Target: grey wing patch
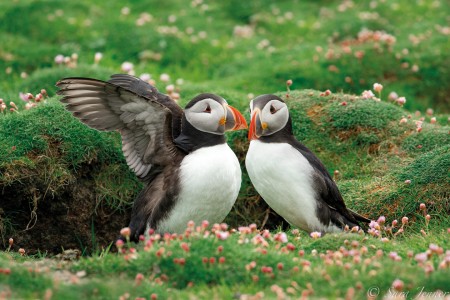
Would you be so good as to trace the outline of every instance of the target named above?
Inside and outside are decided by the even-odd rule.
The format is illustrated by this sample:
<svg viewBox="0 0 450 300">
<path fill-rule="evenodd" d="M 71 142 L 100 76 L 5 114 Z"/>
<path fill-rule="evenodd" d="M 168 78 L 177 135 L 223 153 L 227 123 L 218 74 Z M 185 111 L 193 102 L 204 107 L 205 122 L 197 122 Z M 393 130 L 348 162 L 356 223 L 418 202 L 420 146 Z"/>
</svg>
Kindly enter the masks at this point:
<svg viewBox="0 0 450 300">
<path fill-rule="evenodd" d="M 160 165 L 169 161 L 174 148 L 172 136 L 171 119 L 171 111 L 157 100 L 146 98 L 122 87 L 103 81 L 85 78 L 66 78 L 56 83 L 59 88 L 58 94 L 63 96 L 61 101 L 72 114 L 87 125 L 98 130 L 109 131 L 120 131 L 122 138 L 122 149 L 127 163 L 139 178 L 145 179 L 155 165 Z"/>
<path fill-rule="evenodd" d="M 121 130 L 122 142 L 122 150 L 128 165 L 135 173 L 139 178 L 143 178 L 147 176 L 147 175 L 151 169 L 152 165 L 150 164 L 145 164 L 143 161 L 143 157 L 140 155 L 139 146 L 136 142 L 135 132 L 128 129 Z M 137 140 L 142 144 L 149 140 L 145 135 L 139 135 L 141 138 L 141 140 Z"/>
</svg>

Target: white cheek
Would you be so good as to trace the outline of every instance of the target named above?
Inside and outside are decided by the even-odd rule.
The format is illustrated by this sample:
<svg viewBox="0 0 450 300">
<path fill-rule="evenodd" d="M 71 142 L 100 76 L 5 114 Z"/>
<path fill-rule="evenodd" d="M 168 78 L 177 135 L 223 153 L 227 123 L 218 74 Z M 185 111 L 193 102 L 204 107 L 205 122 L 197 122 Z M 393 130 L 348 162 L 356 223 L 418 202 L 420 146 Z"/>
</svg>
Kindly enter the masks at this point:
<svg viewBox="0 0 450 300">
<path fill-rule="evenodd" d="M 212 111 L 211 113 L 206 113 L 202 112 L 198 113 L 191 113 L 186 115 L 186 117 L 188 121 L 192 126 L 201 131 L 206 132 L 217 134 L 219 134 L 219 122 L 220 118 L 222 115 L 221 113 L 216 111 Z"/>
<path fill-rule="evenodd" d="M 263 113 L 264 117 L 263 121 L 267 123 L 271 134 L 272 134 L 284 128 L 287 123 L 288 119 L 288 111 L 286 107 L 283 107 L 278 111 L 274 114 L 273 114 L 269 112 L 271 111 L 267 110 Z"/>
</svg>

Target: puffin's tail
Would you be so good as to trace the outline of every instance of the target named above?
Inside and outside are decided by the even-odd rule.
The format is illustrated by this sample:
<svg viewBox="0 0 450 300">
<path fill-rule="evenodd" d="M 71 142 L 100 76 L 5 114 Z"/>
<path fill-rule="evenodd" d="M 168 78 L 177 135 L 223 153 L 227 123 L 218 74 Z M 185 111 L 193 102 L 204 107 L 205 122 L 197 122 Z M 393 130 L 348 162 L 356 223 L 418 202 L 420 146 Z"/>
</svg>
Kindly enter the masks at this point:
<svg viewBox="0 0 450 300">
<path fill-rule="evenodd" d="M 347 208 L 347 209 L 356 220 L 360 222 L 366 223 L 370 223 L 372 221 L 363 216 L 355 212 L 350 209 Z"/>
</svg>

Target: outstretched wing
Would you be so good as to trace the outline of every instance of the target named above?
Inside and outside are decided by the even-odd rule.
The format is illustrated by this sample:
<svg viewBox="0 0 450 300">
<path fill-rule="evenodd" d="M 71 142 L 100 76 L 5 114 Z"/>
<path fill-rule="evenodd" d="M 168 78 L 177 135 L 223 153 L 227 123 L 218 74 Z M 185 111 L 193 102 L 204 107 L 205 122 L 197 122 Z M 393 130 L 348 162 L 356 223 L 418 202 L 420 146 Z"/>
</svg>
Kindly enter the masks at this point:
<svg viewBox="0 0 450 300">
<path fill-rule="evenodd" d="M 66 104 L 66 109 L 71 111 L 73 115 L 89 126 L 98 130 L 107 131 L 120 131 L 122 138 L 122 149 L 128 165 L 140 179 L 146 180 L 155 171 L 161 167 L 170 163 L 177 150 L 173 142 L 175 135 L 179 134 L 179 125 L 172 125 L 181 123 L 182 109 L 175 103 L 170 103 L 171 99 L 160 93 L 152 86 L 134 77 L 127 75 L 114 75 L 109 82 L 87 78 L 64 78 L 56 84 L 60 89 L 57 94 L 64 96 L 60 101 Z"/>
</svg>

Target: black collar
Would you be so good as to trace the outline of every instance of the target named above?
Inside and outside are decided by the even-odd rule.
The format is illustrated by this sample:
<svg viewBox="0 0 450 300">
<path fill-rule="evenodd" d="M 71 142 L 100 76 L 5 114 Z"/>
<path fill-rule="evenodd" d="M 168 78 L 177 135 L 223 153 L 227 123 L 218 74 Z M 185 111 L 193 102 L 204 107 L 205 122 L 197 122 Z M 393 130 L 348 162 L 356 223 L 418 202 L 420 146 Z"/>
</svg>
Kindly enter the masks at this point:
<svg viewBox="0 0 450 300">
<path fill-rule="evenodd" d="M 182 129 L 181 133 L 174 141 L 175 145 L 187 154 L 203 147 L 207 147 L 222 144 L 226 142 L 225 136 L 204 132 L 199 130 L 194 127 L 186 120 L 185 116 L 183 116 L 182 125 Z"/>
</svg>

